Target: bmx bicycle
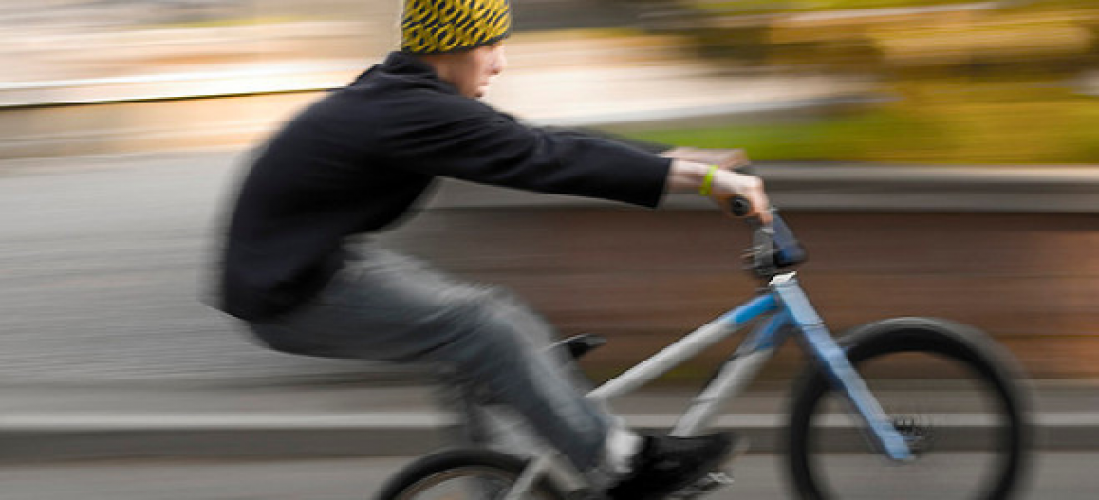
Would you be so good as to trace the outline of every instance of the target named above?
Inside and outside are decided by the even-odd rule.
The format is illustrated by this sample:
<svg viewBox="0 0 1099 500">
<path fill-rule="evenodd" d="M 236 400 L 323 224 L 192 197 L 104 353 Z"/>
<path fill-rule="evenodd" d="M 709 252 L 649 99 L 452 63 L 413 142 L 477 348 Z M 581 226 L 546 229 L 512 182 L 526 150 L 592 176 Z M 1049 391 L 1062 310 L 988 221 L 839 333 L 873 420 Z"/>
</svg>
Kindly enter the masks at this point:
<svg viewBox="0 0 1099 500">
<path fill-rule="evenodd" d="M 1022 376 L 1008 353 L 979 330 L 949 321 L 927 318 L 896 318 L 861 326 L 836 340 L 816 312 L 791 269 L 806 259 L 806 252 L 777 212 L 772 224 L 764 226 L 756 219 L 747 219 L 753 231 L 752 245 L 745 256 L 750 272 L 764 284 L 755 298 L 702 326 L 587 394 L 594 401 L 609 401 L 638 388 L 751 323 L 755 325 L 670 430 L 672 436 L 700 435 L 710 427 L 726 402 L 736 397 L 787 339 L 796 339 L 811 362 L 793 387 L 783 447 L 791 494 L 808 500 L 872 498 L 931 498 L 945 500 L 941 491 L 927 495 L 922 487 L 933 481 L 961 499 L 998 500 L 1012 497 L 1021 486 L 1028 459 L 1030 427 Z M 417 500 L 463 498 L 486 500 L 548 500 L 602 498 L 601 494 L 555 452 L 537 452 L 528 457 L 485 449 L 467 448 L 439 452 L 413 461 L 383 487 L 378 500 Z M 694 499 L 731 482 L 731 477 L 719 469 L 667 498 Z M 600 343 L 587 336 L 565 341 L 574 357 Z M 744 199 L 733 198 L 732 211 L 739 215 L 751 212 Z"/>
</svg>

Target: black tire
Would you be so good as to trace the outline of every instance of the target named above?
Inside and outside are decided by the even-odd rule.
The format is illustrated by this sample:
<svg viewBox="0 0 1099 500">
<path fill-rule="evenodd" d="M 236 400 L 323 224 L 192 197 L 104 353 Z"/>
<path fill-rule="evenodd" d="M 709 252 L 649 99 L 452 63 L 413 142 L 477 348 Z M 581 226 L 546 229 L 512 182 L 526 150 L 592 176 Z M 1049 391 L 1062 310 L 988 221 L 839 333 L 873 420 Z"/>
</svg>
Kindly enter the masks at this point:
<svg viewBox="0 0 1099 500">
<path fill-rule="evenodd" d="M 795 388 L 787 438 L 787 461 L 791 482 L 799 498 L 810 500 L 854 500 L 858 498 L 913 498 L 998 500 L 1010 498 L 1021 488 L 1027 468 L 1031 432 L 1024 380 L 1011 357 L 983 333 L 971 328 L 940 320 L 904 318 L 862 326 L 839 341 L 885 411 L 917 446 L 918 457 L 910 463 L 898 464 L 877 453 L 856 427 L 830 411 L 838 404 L 837 412 L 847 412 L 832 388 L 827 375 L 815 368 L 808 370 Z M 960 393 L 963 388 L 976 394 L 951 399 L 946 396 Z M 901 376 L 906 371 L 920 374 L 908 380 Z M 951 393 L 940 390 L 951 383 Z M 966 418 L 981 424 L 966 424 Z M 943 471 L 928 471 L 942 465 Z M 884 484 L 887 480 L 902 484 Z"/>
<path fill-rule="evenodd" d="M 517 457 L 483 449 L 458 449 L 436 453 L 420 458 L 407 466 L 389 481 L 376 498 L 380 500 L 426 500 L 438 498 L 455 498 L 483 500 L 494 500 L 498 495 L 478 493 L 484 488 L 506 492 L 523 471 L 528 462 Z M 567 497 L 547 479 L 542 479 L 524 499 L 537 500 L 563 500 Z M 453 488 L 441 494 L 438 488 Z M 445 495 L 431 497 L 432 493 Z"/>
</svg>

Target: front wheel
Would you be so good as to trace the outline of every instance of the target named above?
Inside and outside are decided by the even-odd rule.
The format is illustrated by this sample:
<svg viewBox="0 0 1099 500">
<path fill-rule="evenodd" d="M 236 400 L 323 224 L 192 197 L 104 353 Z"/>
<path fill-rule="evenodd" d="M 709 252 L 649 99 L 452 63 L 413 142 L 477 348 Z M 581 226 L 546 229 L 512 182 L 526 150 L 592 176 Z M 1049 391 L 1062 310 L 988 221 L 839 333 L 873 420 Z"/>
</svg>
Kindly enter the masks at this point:
<svg viewBox="0 0 1099 500">
<path fill-rule="evenodd" d="M 391 479 L 378 496 L 376 500 L 497 500 L 504 499 L 525 468 L 527 462 L 513 456 L 482 449 L 460 449 L 437 453 L 422 458 L 412 463 Z M 544 479 L 537 482 L 532 490 L 521 497 L 524 500 L 563 500 L 567 497 L 549 481 Z"/>
<path fill-rule="evenodd" d="M 813 500 L 845 500 L 891 498 L 947 500 L 999 500 L 1009 498 L 1018 490 L 1024 476 L 1030 433 L 1021 380 L 1011 358 L 981 332 L 949 322 L 921 319 L 899 319 L 868 325 L 839 340 L 870 390 L 917 457 L 901 464 L 890 460 L 871 446 L 843 397 L 837 393 L 822 370 L 812 369 L 802 378 L 794 395 L 787 445 L 789 472 L 798 497 Z"/>
</svg>

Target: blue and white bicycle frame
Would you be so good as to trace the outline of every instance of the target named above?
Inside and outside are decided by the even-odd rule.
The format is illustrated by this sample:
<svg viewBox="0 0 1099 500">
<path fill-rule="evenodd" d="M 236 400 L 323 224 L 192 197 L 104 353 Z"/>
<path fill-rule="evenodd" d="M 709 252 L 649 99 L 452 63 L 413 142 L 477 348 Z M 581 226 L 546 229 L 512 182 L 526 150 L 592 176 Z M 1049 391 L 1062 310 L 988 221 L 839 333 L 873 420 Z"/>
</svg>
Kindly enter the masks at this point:
<svg viewBox="0 0 1099 500">
<path fill-rule="evenodd" d="M 696 398 L 671 431 L 671 436 L 696 436 L 707 428 L 726 401 L 736 397 L 782 344 L 792 335 L 802 335 L 805 347 L 865 424 L 870 438 L 889 458 L 900 461 L 911 460 L 912 455 L 904 438 L 895 428 L 847 358 L 845 351 L 835 341 L 791 272 L 775 276 L 770 283 L 768 292 L 704 325 L 618 377 L 607 382 L 590 393 L 588 397 L 600 401 L 610 400 L 632 391 L 736 332 L 743 326 L 761 317 L 770 316 L 755 327 L 716 376 Z"/>
<path fill-rule="evenodd" d="M 669 433 L 674 436 L 691 436 L 703 433 L 728 401 L 736 397 L 788 338 L 799 335 L 804 339 L 803 346 L 829 376 L 838 393 L 843 394 L 854 412 L 864 422 L 869 440 L 889 458 L 898 461 L 912 460 L 913 454 L 903 436 L 899 433 L 849 361 L 843 348 L 837 344 L 796 280 L 794 272 L 776 275 L 771 281 L 767 292 L 705 324 L 619 376 L 608 381 L 588 394 L 589 399 L 599 402 L 609 401 L 633 391 L 740 330 L 745 325 L 764 317 L 742 342 L 731 358 L 725 362 L 717 375 L 694 400 Z M 548 453 L 533 460 L 510 491 L 505 500 L 520 500 L 538 478 L 548 475 L 564 484 L 582 487 L 583 482 L 556 454 Z"/>
</svg>

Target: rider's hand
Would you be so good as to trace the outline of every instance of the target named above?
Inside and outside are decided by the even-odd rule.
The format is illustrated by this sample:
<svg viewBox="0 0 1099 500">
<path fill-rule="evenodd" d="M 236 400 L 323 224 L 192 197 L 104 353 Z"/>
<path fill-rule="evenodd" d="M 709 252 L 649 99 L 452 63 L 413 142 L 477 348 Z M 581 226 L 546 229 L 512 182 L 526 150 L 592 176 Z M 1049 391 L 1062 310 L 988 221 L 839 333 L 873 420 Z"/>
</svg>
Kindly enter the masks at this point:
<svg viewBox="0 0 1099 500">
<path fill-rule="evenodd" d="M 750 203 L 752 211 L 744 216 L 753 217 L 758 217 L 763 224 L 770 224 L 772 220 L 769 199 L 764 189 L 763 180 L 758 177 L 740 174 L 726 170 L 718 170 L 714 175 L 711 198 L 725 211 L 731 214 L 731 199 L 737 195 L 745 197 Z"/>
<path fill-rule="evenodd" d="M 702 186 L 709 183 L 709 195 L 724 211 L 729 212 L 731 198 L 738 195 L 743 196 L 751 203 L 752 211 L 747 216 L 759 217 L 762 222 L 768 225 L 771 221 L 770 204 L 763 187 L 763 181 L 758 177 L 739 174 L 732 171 L 723 169 L 721 165 L 715 170 L 712 164 L 680 159 L 674 159 L 667 183 L 669 192 L 684 193 L 699 193 Z"/>
</svg>

